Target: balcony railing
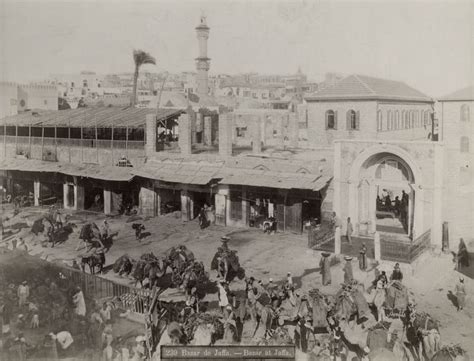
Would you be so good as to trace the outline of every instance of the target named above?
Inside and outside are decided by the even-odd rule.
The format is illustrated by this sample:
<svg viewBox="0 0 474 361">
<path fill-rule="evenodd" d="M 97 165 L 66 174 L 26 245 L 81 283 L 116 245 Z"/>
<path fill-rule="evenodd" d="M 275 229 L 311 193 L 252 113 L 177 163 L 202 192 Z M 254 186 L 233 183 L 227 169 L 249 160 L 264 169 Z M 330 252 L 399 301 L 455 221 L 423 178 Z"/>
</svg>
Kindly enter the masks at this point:
<svg viewBox="0 0 474 361">
<path fill-rule="evenodd" d="M 333 229 L 329 223 L 324 222 L 318 227 L 313 227 L 309 228 L 308 233 L 308 246 L 313 249 L 330 252 L 335 252 L 335 234 Z"/>
<path fill-rule="evenodd" d="M 87 139 L 65 138 L 43 137 L 13 136 L 8 135 L 4 136 L 0 136 L 0 144 L 2 141 L 8 144 L 15 144 L 22 145 L 23 150 L 25 145 L 40 146 L 53 146 L 76 147 L 95 148 L 106 149 L 113 148 L 120 149 L 143 150 L 145 147 L 145 140 L 117 140 Z"/>
<path fill-rule="evenodd" d="M 430 248 L 431 240 L 431 230 L 428 230 L 420 236 L 413 242 L 404 242 L 393 240 L 389 240 L 383 239 L 383 235 L 381 238 L 381 256 L 382 260 L 394 261 L 395 262 L 411 263 L 418 257 L 426 250 Z"/>
</svg>

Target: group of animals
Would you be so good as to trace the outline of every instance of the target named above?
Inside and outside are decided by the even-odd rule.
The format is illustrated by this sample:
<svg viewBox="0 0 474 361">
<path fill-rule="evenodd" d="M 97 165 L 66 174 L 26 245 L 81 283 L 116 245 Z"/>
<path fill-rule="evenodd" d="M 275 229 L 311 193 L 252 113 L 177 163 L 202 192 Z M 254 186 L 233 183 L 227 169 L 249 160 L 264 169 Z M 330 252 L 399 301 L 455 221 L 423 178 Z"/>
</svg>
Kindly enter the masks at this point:
<svg viewBox="0 0 474 361">
<path fill-rule="evenodd" d="M 374 315 L 378 315 L 363 286 L 355 282 L 351 284 L 344 284 L 336 295 L 324 295 L 318 290 L 311 290 L 306 295 L 297 296 L 290 290 L 283 287 L 277 288 L 269 302 L 258 303 L 252 309 L 244 299 L 240 299 L 233 311 L 242 324 L 251 318 L 256 322 L 252 340 L 259 345 L 297 344 L 302 349 L 302 338 L 305 338 L 305 351 L 311 353 L 313 349 L 319 349 L 318 358 L 314 360 L 331 360 L 329 350 L 331 349 L 330 340 L 338 339 L 337 343 L 341 346 L 340 354 L 345 354 L 347 358 L 368 356 L 372 360 L 383 354 L 383 359 L 408 361 L 421 360 L 440 360 L 441 355 L 450 355 L 446 347 L 442 348 L 439 331 L 440 324 L 426 313 L 417 312 L 413 304 L 408 300 L 407 293 L 400 293 L 395 303 L 398 307 L 403 306 L 402 312 L 393 312 L 391 318 L 377 321 Z M 180 311 L 167 309 L 168 321 L 162 328 L 172 325 L 172 332 L 164 332 L 159 341 L 160 345 L 170 342 L 179 342 L 183 344 L 208 345 L 221 343 L 222 331 L 208 315 L 200 317 L 192 332 L 187 331 L 186 320 L 179 320 Z M 394 303 L 387 291 L 385 307 L 391 308 Z M 183 335 L 189 333 L 194 337 L 177 338 L 173 339 L 173 332 Z M 180 322 L 180 331 L 176 331 L 176 321 Z M 458 360 L 453 350 L 453 357 L 446 360 Z M 329 357 L 323 358 L 325 347 Z M 221 319 L 220 323 L 225 325 L 225 321 Z M 457 354 L 464 355 L 465 351 Z M 394 287 L 401 287 L 398 283 Z"/>
<path fill-rule="evenodd" d="M 86 253 L 81 255 L 81 267 L 84 272 L 87 265 L 91 274 L 101 273 L 105 264 L 105 253 L 111 248 L 113 241 L 113 237 L 118 233 L 112 234 L 106 234 L 102 233 L 96 223 L 89 222 L 82 225 L 78 239 L 82 239 L 87 249 Z M 61 214 L 56 208 L 51 208 L 47 214 L 35 220 L 30 231 L 37 236 L 41 236 L 43 244 L 50 244 L 52 248 L 56 245 L 66 241 L 77 226 L 76 224 L 70 221 L 70 216 L 66 214 Z"/>
<path fill-rule="evenodd" d="M 169 269 L 171 273 L 171 286 L 184 289 L 188 292 L 192 287 L 205 285 L 209 280 L 209 275 L 205 271 L 203 263 L 196 260 L 193 253 L 183 245 L 170 248 L 164 255 L 159 257 L 151 253 L 144 254 L 138 259 L 134 259 L 128 255 L 124 255 L 117 259 L 113 266 L 113 270 L 121 276 L 131 276 L 135 281 L 135 285 L 139 284 L 143 287 L 152 287 L 158 284 L 159 280 L 167 274 Z"/>
<path fill-rule="evenodd" d="M 56 244 L 65 242 L 77 226 L 73 223 L 69 221 L 69 216 L 67 215 L 61 214 L 58 210 L 52 209 L 48 214 L 36 220 L 32 225 L 31 232 L 35 234 L 35 236 L 43 236 L 43 242 L 50 243 L 53 248 Z"/>
</svg>

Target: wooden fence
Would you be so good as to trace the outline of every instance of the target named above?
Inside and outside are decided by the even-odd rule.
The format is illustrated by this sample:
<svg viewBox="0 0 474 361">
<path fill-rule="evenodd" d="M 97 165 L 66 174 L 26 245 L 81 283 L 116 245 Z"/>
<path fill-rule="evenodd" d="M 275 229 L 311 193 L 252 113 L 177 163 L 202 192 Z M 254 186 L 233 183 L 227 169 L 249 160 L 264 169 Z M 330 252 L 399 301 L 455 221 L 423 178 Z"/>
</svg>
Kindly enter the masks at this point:
<svg viewBox="0 0 474 361">
<path fill-rule="evenodd" d="M 144 314 L 148 312 L 148 307 L 151 300 L 151 290 L 147 289 L 139 289 L 131 286 L 123 285 L 101 277 L 70 268 L 60 267 L 63 270 L 61 271 L 74 285 L 78 285 L 83 291 L 87 295 L 91 298 L 97 299 L 108 298 L 114 298 L 117 306 L 130 311 L 141 314 Z"/>
</svg>

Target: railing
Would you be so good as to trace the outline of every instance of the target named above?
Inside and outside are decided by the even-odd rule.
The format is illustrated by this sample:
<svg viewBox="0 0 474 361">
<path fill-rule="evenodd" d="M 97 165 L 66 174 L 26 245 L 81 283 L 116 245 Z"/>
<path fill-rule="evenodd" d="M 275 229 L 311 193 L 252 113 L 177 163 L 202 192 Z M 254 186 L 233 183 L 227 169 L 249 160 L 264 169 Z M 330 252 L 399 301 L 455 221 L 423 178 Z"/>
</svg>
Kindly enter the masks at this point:
<svg viewBox="0 0 474 361">
<path fill-rule="evenodd" d="M 128 140 L 94 139 L 96 138 L 88 139 L 66 138 L 43 137 L 13 136 L 0 136 L 0 142 L 4 141 L 8 144 L 29 144 L 34 145 L 55 146 L 53 145 L 64 146 L 79 147 L 108 149 L 109 148 L 139 150 L 143 150 L 145 146 L 145 140 Z M 176 148 L 178 144 L 170 143 L 170 148 Z"/>
<path fill-rule="evenodd" d="M 119 284 L 107 279 L 69 268 L 61 268 L 64 275 L 75 285 L 79 285 L 85 294 L 92 298 L 98 299 L 105 298 L 115 298 L 116 302 L 118 302 L 118 306 L 124 309 L 141 314 L 145 314 L 148 310 L 149 303 L 151 302 L 151 291 L 148 289 L 138 289 L 130 286 Z"/>
<path fill-rule="evenodd" d="M 410 250 L 410 262 L 412 262 L 427 249 L 431 247 L 431 230 L 429 229 L 415 240 Z"/>
<path fill-rule="evenodd" d="M 392 240 L 388 240 L 381 238 L 381 256 L 382 260 L 395 261 L 393 262 L 411 263 L 420 255 L 427 249 L 430 247 L 431 237 L 431 232 L 432 231 L 428 230 L 419 237 L 413 242 L 410 243 Z"/>
<path fill-rule="evenodd" d="M 308 247 L 312 249 L 320 250 L 330 252 L 335 252 L 335 233 L 332 228 L 329 224 L 323 223 L 319 229 L 314 227 L 310 227 L 308 231 Z"/>
</svg>

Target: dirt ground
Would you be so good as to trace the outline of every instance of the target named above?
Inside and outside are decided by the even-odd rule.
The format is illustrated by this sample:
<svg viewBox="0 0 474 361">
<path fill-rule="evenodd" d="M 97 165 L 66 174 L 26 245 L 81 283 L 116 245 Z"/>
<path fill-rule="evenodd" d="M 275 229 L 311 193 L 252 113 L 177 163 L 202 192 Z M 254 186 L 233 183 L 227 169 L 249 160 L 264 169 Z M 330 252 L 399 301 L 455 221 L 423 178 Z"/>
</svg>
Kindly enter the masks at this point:
<svg viewBox="0 0 474 361">
<path fill-rule="evenodd" d="M 257 229 L 242 229 L 212 225 L 204 230 L 200 230 L 197 221 L 184 222 L 171 214 L 138 222 L 145 224 L 147 235 L 140 243 L 135 238 L 132 222 L 127 222 L 127 217 L 107 217 L 112 232 L 119 232 L 112 247 L 106 256 L 106 264 L 110 265 L 124 253 L 136 258 L 149 251 L 159 255 L 171 247 L 183 244 L 194 252 L 197 259 L 203 261 L 208 270 L 213 256 L 220 243 L 220 237 L 226 235 L 230 237 L 229 248 L 237 250 L 241 265 L 246 269 L 246 274 L 267 283 L 270 277 L 276 282 L 285 280 L 287 272 L 291 272 L 297 286 L 305 290 L 319 288 L 326 293 L 335 293 L 343 279 L 342 261 L 332 267 L 332 285 L 322 287 L 319 269 L 320 253 L 307 248 L 307 237 L 281 233 L 267 235 Z M 402 265 L 405 283 L 413 294 L 416 301 L 418 310 L 427 312 L 441 323 L 442 344 L 460 344 L 470 355 L 474 355 L 474 309 L 471 295 L 474 290 L 474 281 L 464 276 L 468 294 L 466 307 L 462 312 L 457 312 L 450 295 L 459 276 L 455 270 L 451 255 L 445 254 L 426 253 L 419 258 L 414 266 Z M 71 213 L 73 222 L 78 226 L 66 242 L 53 248 L 43 248 L 30 231 L 29 224 L 46 210 L 31 208 L 25 210 L 5 223 L 6 227 L 20 228 L 19 224 L 25 224 L 16 236 L 24 238 L 29 248 L 29 253 L 50 261 L 63 262 L 69 264 L 85 250 L 76 251 L 80 227 L 87 221 L 94 221 L 99 225 L 106 218 L 104 215 L 81 212 Z M 373 266 L 369 267 L 369 271 L 363 272 L 358 269 L 357 260 L 353 260 L 354 278 L 369 286 L 374 278 Z M 129 285 L 133 283 L 130 279 L 118 277 L 111 270 L 102 276 Z M 379 269 L 391 273 L 393 263 L 381 262 Z M 231 290 L 243 289 L 244 281 L 236 281 L 231 284 Z M 216 301 L 217 295 L 207 295 L 208 301 Z M 12 217 L 12 210 L 4 210 L 4 216 Z M 212 270 L 211 279 L 216 276 Z"/>
</svg>

